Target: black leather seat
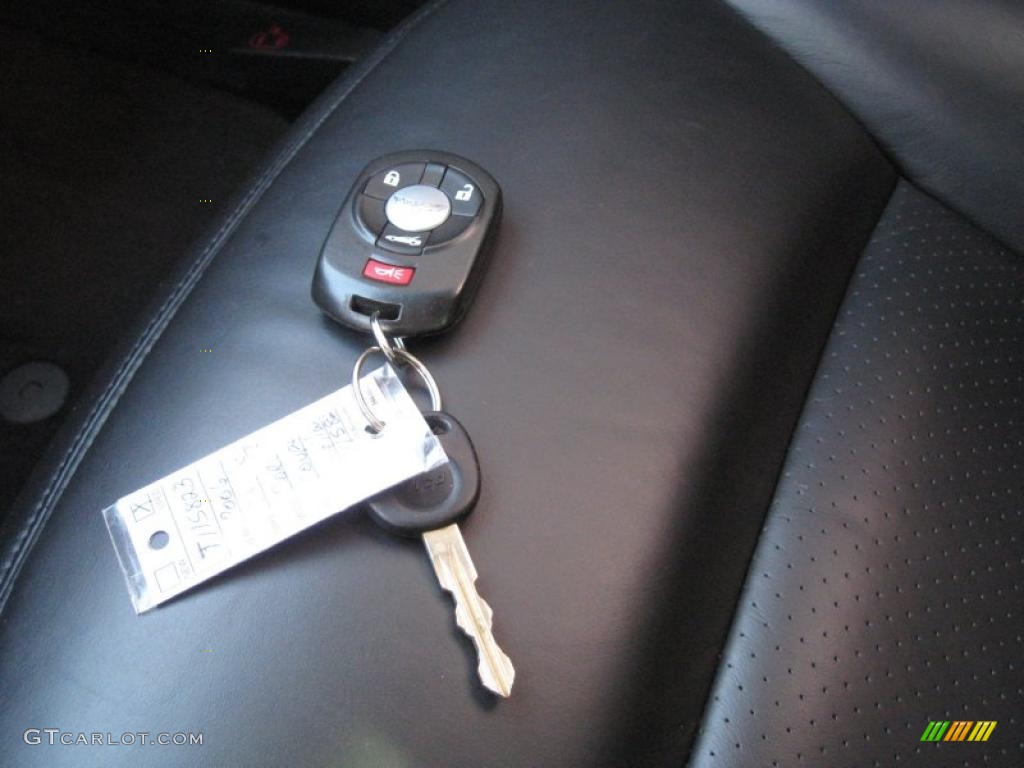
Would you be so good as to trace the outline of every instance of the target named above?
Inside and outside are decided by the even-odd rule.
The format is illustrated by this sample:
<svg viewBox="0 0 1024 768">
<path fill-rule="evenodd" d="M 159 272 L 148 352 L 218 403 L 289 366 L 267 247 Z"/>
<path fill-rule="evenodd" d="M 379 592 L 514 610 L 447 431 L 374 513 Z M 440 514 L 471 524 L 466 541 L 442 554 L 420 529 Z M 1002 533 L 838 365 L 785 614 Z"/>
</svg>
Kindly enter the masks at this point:
<svg viewBox="0 0 1024 768">
<path fill-rule="evenodd" d="M 810 392 L 748 576 L 691 764 L 696 767 L 746 765 L 919 766 L 1019 766 L 1024 750 L 1020 661 L 1024 652 L 1021 594 L 1024 484 L 1019 470 L 1024 452 L 1024 368 L 1020 350 L 1024 335 L 1024 262 L 992 235 L 1020 251 L 1024 244 L 1024 140 L 1018 110 L 1024 96 L 1024 8 L 1001 2 L 941 2 L 923 12 L 917 3 L 730 1 L 824 82 L 862 119 L 913 183 L 963 211 L 958 213 L 906 182 L 900 182 L 857 268 Z M 930 721 L 998 723 L 985 744 L 921 743 Z"/>
<path fill-rule="evenodd" d="M 140 764 L 264 765 L 633 766 L 699 765 L 885 764 L 922 758 L 913 728 L 963 705 L 932 684 L 907 692 L 903 670 L 919 652 L 937 680 L 955 662 L 955 690 L 990 690 L 993 707 L 1019 705 L 1019 691 L 987 673 L 1008 667 L 1021 642 L 1010 600 L 1019 599 L 1020 485 L 1019 261 L 903 181 L 864 129 L 822 85 L 731 8 L 719 2 L 450 2 L 431 3 L 318 102 L 216 232 L 194 254 L 54 447 L 7 527 L 0 580 L 0 738 L 14 765 Z M 475 662 L 418 544 L 390 539 L 356 511 L 340 515 L 147 615 L 133 614 L 99 511 L 114 499 L 341 385 L 366 340 L 319 317 L 308 286 L 320 244 L 352 179 L 373 156 L 417 146 L 457 151 L 489 169 L 504 187 L 505 215 L 492 266 L 466 321 L 446 336 L 412 345 L 440 380 L 449 407 L 473 434 L 483 466 L 484 496 L 464 529 L 504 646 L 519 669 L 513 697 L 495 702 L 475 686 Z M 94 749 L 24 744 L 22 732 L 33 727 L 80 731 L 203 731 L 203 747 Z M 811 637 L 813 629 L 839 633 L 846 616 L 873 623 L 846 640 Z M 777 708 L 767 698 L 788 661 L 801 662 Z M 840 741 L 862 730 L 872 738 L 845 753 Z M 934 629 L 965 639 L 941 650 Z M 934 586 L 924 580 L 955 569 L 958 577 Z M 969 593 L 985 605 L 960 608 Z"/>
<path fill-rule="evenodd" d="M 1024 6 L 1013 0 L 937 0 L 926 7 L 911 0 L 834 0 L 826 4 L 808 0 L 726 0 L 824 83 L 865 125 L 907 178 L 1019 252 L 1024 251 L 1024 218 L 1020 212 L 1024 191 L 1024 135 L 1019 106 L 1024 98 Z"/>
<path fill-rule="evenodd" d="M 1019 765 L 1021 754 L 1021 593 L 1024 487 L 1020 471 L 1024 442 L 1022 348 L 1024 317 L 1021 288 L 1024 263 L 991 238 L 909 184 L 900 183 L 857 269 L 817 374 L 751 566 L 692 764 L 696 767 L 747 765 L 768 766 Z M 998 722 L 986 744 L 920 743 L 929 721 Z"/>
</svg>

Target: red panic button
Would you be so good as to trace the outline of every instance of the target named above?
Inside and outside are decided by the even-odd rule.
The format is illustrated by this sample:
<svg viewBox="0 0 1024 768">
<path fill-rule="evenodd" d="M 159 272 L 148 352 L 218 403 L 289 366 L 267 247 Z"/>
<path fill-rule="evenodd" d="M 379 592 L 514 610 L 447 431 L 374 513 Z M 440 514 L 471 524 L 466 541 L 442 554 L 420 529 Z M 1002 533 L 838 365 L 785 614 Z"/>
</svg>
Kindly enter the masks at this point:
<svg viewBox="0 0 1024 768">
<path fill-rule="evenodd" d="M 370 259 L 364 268 L 363 275 L 373 280 L 390 284 L 404 286 L 411 282 L 415 273 L 415 268 L 390 265 Z"/>
</svg>

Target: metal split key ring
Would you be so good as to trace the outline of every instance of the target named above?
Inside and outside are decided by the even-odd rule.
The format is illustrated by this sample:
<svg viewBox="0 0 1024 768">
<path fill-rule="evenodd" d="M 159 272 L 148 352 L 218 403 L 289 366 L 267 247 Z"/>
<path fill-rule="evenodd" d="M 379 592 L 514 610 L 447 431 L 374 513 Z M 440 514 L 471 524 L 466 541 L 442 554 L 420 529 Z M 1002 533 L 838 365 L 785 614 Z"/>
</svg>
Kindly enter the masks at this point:
<svg viewBox="0 0 1024 768">
<path fill-rule="evenodd" d="M 390 364 L 396 366 L 404 364 L 398 358 L 397 350 L 406 351 L 404 339 L 396 336 L 393 340 L 388 338 L 380 323 L 379 312 L 374 312 L 371 317 L 370 323 L 372 332 L 377 345 Z"/>
<path fill-rule="evenodd" d="M 379 346 L 371 346 L 362 352 L 354 364 L 352 376 L 353 393 L 359 409 L 373 431 L 378 434 L 385 428 L 386 423 L 377 417 L 366 400 L 360 385 L 361 371 L 368 357 L 378 352 L 387 355 L 384 349 Z M 401 365 L 408 365 L 418 374 L 426 387 L 431 399 L 431 410 L 436 411 L 442 410 L 442 400 L 440 391 L 433 376 L 422 362 L 403 347 L 396 346 L 391 349 L 395 359 Z"/>
</svg>

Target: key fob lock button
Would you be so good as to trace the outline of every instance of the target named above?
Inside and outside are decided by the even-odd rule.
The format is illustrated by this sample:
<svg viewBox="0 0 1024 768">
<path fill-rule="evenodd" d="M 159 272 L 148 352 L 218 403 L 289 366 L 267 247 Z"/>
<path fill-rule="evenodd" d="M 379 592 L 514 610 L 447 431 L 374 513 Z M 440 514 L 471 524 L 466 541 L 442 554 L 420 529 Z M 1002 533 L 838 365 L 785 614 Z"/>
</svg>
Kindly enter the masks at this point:
<svg viewBox="0 0 1024 768">
<path fill-rule="evenodd" d="M 368 196 L 384 200 L 388 199 L 396 191 L 419 183 L 426 167 L 426 163 L 403 163 L 376 174 L 367 182 L 364 192 Z"/>
</svg>

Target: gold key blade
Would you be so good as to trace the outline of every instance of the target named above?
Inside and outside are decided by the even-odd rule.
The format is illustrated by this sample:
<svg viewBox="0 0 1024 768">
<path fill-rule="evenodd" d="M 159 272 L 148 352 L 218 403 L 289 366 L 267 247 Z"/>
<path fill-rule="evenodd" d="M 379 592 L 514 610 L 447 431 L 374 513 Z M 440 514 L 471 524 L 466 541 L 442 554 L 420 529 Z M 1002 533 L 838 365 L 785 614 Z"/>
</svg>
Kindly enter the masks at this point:
<svg viewBox="0 0 1024 768">
<path fill-rule="evenodd" d="M 423 533 L 423 539 L 441 587 L 453 594 L 456 606 L 456 618 L 458 626 L 471 637 L 476 647 L 479 659 L 478 674 L 484 686 L 503 697 L 509 697 L 514 680 L 515 670 L 510 660 L 497 644 L 492 633 L 493 610 L 479 595 L 475 586 L 477 573 L 458 527 L 454 524 L 440 529 Z"/>
</svg>

